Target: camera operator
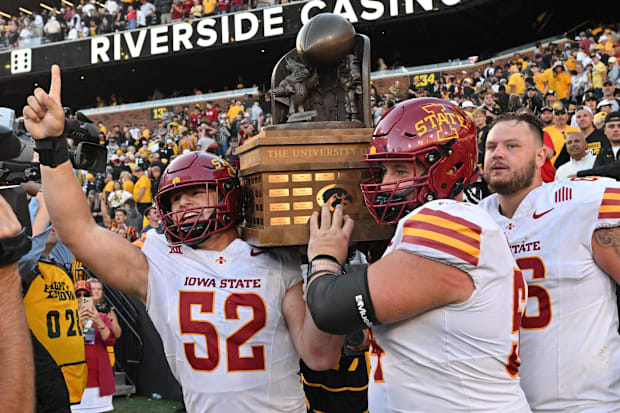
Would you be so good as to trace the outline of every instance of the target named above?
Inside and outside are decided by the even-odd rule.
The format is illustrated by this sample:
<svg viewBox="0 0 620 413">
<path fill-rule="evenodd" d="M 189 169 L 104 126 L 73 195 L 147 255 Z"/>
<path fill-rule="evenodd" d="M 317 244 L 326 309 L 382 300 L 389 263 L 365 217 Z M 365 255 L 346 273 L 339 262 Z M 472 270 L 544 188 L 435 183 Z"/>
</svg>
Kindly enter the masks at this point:
<svg viewBox="0 0 620 413">
<path fill-rule="evenodd" d="M 17 267 L 17 261 L 20 257 L 19 248 L 13 249 L 20 238 L 20 231 L 22 227 L 7 201 L 0 195 L 0 283 L 2 287 L 0 291 L 0 329 L 5 333 L 0 341 L 0 364 L 4 370 L 0 377 L 0 404 L 4 411 L 21 412 L 32 412 L 34 408 L 34 373 L 33 352 L 28 350 L 32 347 L 21 296 L 21 283 Z"/>
</svg>

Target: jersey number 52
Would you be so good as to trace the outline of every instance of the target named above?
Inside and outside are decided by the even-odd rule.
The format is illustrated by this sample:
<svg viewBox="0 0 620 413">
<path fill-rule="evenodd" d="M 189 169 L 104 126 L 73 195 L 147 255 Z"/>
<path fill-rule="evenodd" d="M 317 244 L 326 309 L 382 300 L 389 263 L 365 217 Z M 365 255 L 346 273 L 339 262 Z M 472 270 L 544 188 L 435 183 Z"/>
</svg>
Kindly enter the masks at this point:
<svg viewBox="0 0 620 413">
<path fill-rule="evenodd" d="M 240 355 L 240 347 L 266 326 L 266 306 L 261 297 L 255 293 L 231 293 L 225 299 L 224 309 L 225 320 L 239 320 L 238 307 L 252 307 L 253 318 L 226 338 L 227 371 L 265 370 L 265 354 L 263 345 L 251 345 L 252 356 L 246 357 Z M 181 334 L 201 335 L 205 337 L 207 357 L 200 357 L 196 355 L 195 349 L 196 343 L 184 343 L 184 349 L 187 360 L 194 370 L 212 372 L 219 365 L 220 357 L 220 344 L 219 334 L 215 325 L 208 321 L 192 319 L 191 306 L 200 306 L 200 313 L 214 313 L 215 291 L 179 291 L 179 322 Z"/>
</svg>

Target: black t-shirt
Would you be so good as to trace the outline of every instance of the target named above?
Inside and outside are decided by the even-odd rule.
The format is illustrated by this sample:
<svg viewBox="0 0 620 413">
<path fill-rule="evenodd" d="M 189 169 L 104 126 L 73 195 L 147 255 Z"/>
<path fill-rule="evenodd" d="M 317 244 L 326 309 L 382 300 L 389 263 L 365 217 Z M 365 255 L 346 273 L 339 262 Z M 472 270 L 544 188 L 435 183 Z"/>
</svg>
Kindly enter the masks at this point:
<svg viewBox="0 0 620 413">
<path fill-rule="evenodd" d="M 529 109 L 536 115 L 538 115 L 542 106 L 542 100 L 537 96 L 532 97 L 534 98 L 525 97 L 523 100 L 523 105 Z"/>
<path fill-rule="evenodd" d="M 463 89 L 463 94 L 466 98 L 470 98 L 475 92 L 475 90 L 469 86 L 465 86 Z"/>
<path fill-rule="evenodd" d="M 415 93 L 410 92 L 413 91 L 415 91 L 416 85 L 415 86 L 412 82 L 409 86 L 407 93 L 407 99 L 415 98 L 416 97 Z"/>
<path fill-rule="evenodd" d="M 17 31 L 13 31 L 15 32 L 10 31 L 7 36 L 10 45 L 18 44 L 17 43 L 17 42 L 19 38 L 19 32 Z"/>
<path fill-rule="evenodd" d="M 91 205 L 90 208 L 91 214 L 94 213 L 101 213 L 101 209 L 100 207 L 96 207 L 93 205 Z M 103 216 L 98 215 L 93 217 L 94 219 L 97 224 L 102 224 L 103 222 Z"/>
<path fill-rule="evenodd" d="M 161 158 L 165 158 L 169 160 L 174 154 L 174 148 L 166 146 L 166 147 L 163 148 L 159 150 L 159 153 Z"/>
<path fill-rule="evenodd" d="M 501 110 L 501 114 L 507 110 L 509 101 L 509 95 L 505 93 L 499 93 L 496 98 L 496 102 L 499 106 Z"/>
<path fill-rule="evenodd" d="M 115 165 L 114 163 L 110 163 L 107 165 L 112 166 L 113 172 L 112 171 L 113 179 L 115 180 L 119 180 L 120 174 L 121 172 L 125 170 L 131 173 L 131 169 L 126 165 Z"/>
<path fill-rule="evenodd" d="M 482 128 L 478 129 L 477 128 L 477 133 L 478 155 L 478 163 L 479 165 L 483 165 L 485 149 L 487 136 L 489 130 L 489 126 L 488 125 Z"/>
<path fill-rule="evenodd" d="M 542 61 L 543 65 L 543 69 L 547 69 L 547 68 L 551 67 L 551 61 L 553 57 L 553 55 L 552 53 L 548 53 L 543 56 Z"/>
</svg>

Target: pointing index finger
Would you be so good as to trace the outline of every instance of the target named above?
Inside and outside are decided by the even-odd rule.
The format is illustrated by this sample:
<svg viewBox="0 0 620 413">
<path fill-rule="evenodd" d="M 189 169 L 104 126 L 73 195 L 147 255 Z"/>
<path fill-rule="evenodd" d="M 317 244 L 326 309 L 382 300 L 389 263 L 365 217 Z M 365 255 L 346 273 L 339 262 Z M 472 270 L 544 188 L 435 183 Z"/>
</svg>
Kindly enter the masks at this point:
<svg viewBox="0 0 620 413">
<path fill-rule="evenodd" d="M 60 67 L 57 65 L 52 65 L 51 70 L 51 81 L 49 93 L 50 97 L 58 99 L 60 102 L 61 92 L 61 76 Z"/>
</svg>

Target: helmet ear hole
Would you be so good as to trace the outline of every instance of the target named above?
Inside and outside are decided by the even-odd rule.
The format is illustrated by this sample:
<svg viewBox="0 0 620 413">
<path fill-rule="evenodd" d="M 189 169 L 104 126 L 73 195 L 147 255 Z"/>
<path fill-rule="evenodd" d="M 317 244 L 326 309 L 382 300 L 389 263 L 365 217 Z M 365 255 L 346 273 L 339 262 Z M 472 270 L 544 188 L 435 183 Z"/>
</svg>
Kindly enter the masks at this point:
<svg viewBox="0 0 620 413">
<path fill-rule="evenodd" d="M 431 192 L 426 193 L 424 196 L 424 200 L 427 202 L 429 202 L 435 200 L 437 197 L 435 193 L 431 191 Z"/>
<path fill-rule="evenodd" d="M 425 159 L 428 163 L 429 165 L 434 163 L 438 161 L 441 157 L 441 154 L 439 150 L 432 150 L 425 155 Z"/>
<path fill-rule="evenodd" d="M 222 217 L 222 221 L 223 219 L 224 223 L 229 223 L 233 220 L 232 219 L 230 215 L 231 214 L 225 214 Z"/>
</svg>

